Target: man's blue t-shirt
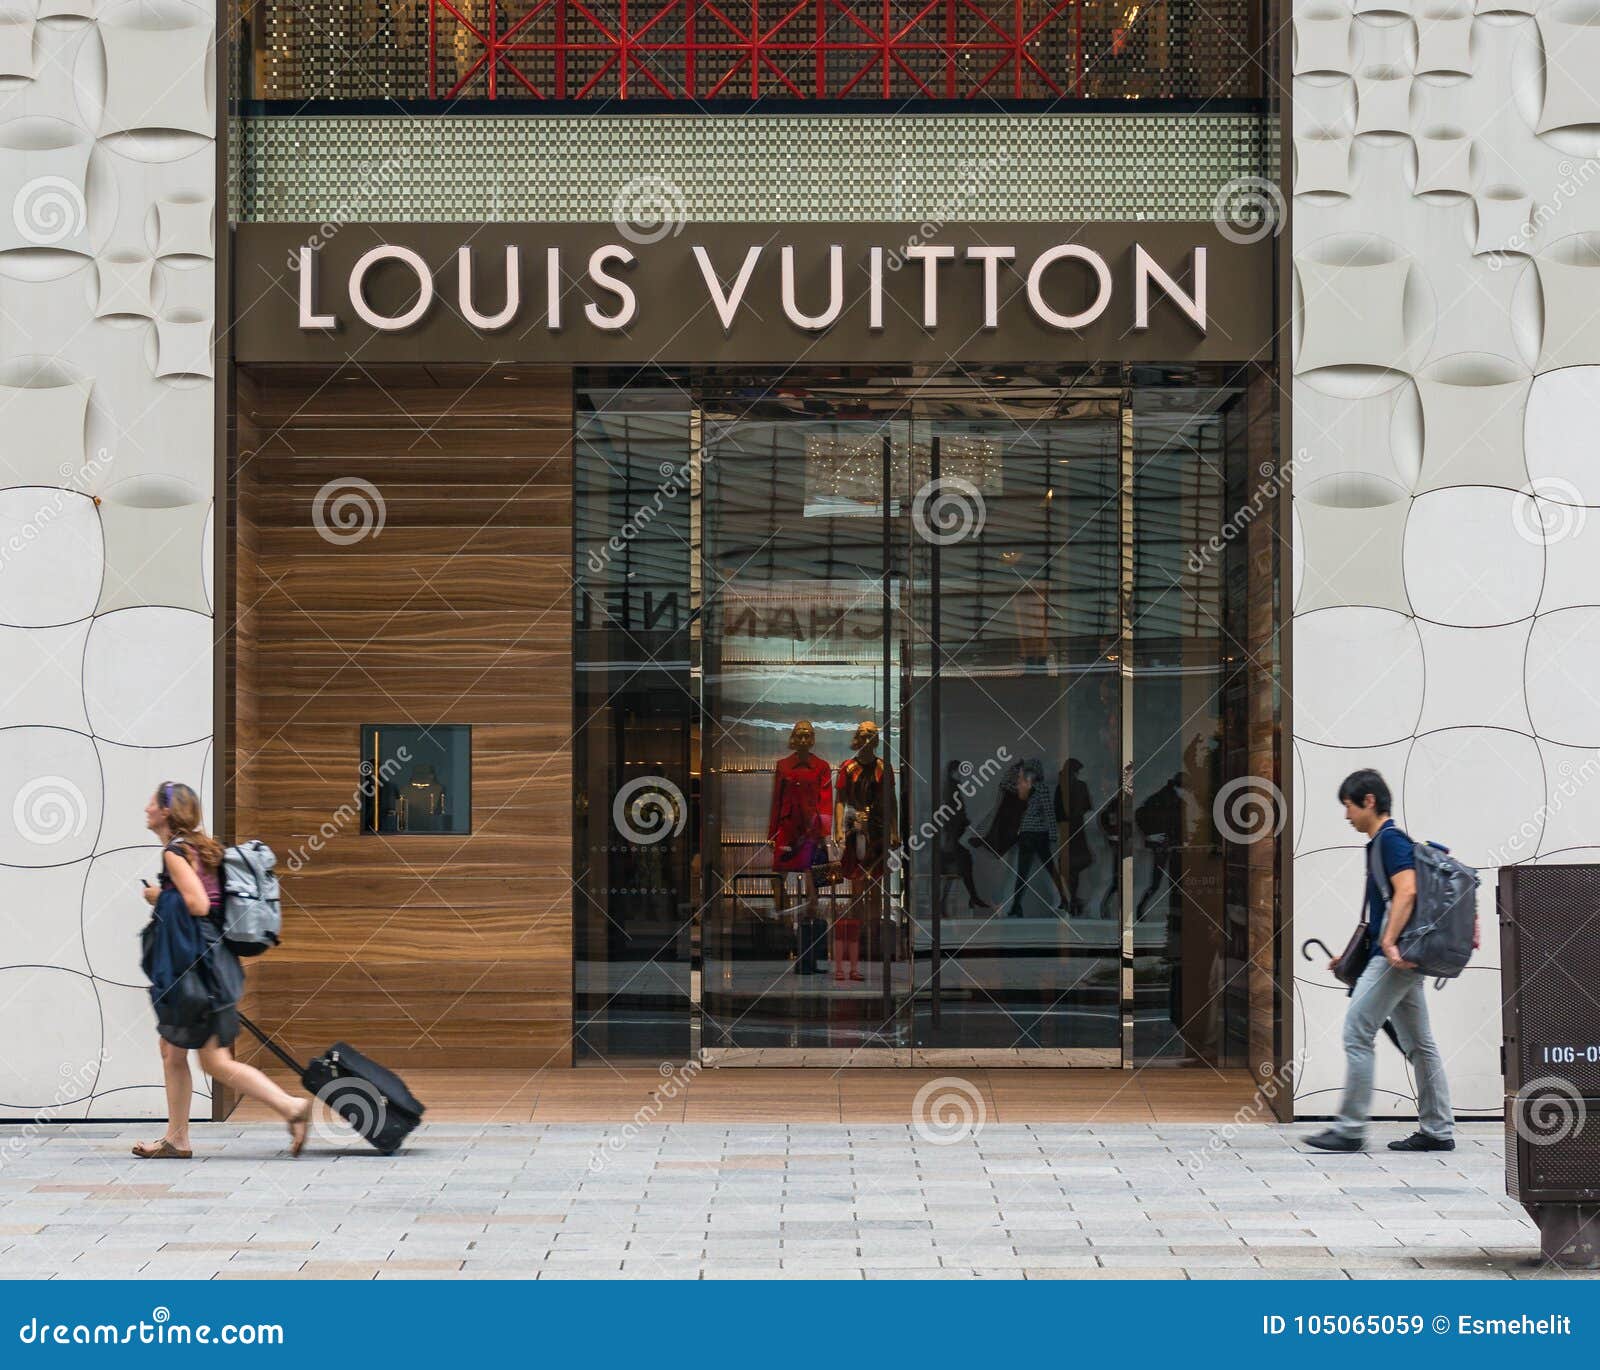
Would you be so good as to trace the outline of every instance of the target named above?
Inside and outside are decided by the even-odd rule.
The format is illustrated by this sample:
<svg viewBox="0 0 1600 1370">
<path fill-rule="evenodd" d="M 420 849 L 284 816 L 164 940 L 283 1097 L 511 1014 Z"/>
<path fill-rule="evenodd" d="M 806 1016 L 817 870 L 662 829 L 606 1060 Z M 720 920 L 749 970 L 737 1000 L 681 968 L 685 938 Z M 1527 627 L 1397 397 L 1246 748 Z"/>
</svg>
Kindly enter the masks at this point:
<svg viewBox="0 0 1600 1370">
<path fill-rule="evenodd" d="M 1374 955 L 1381 955 L 1380 945 L 1382 932 L 1387 918 L 1389 888 L 1381 888 L 1373 878 L 1371 852 L 1373 843 L 1377 844 L 1380 864 L 1389 882 L 1397 872 L 1415 869 L 1414 841 L 1390 819 L 1384 823 L 1367 847 L 1366 905 L 1369 922 L 1369 934 Z"/>
</svg>

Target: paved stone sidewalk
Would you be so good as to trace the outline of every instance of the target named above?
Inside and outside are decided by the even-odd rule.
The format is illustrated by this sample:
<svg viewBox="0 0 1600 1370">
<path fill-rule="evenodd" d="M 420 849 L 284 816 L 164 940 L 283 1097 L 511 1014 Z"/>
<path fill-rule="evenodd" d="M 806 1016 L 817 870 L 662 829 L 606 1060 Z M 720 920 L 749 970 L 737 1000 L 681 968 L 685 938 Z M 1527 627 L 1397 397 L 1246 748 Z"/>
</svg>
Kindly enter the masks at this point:
<svg viewBox="0 0 1600 1370">
<path fill-rule="evenodd" d="M 904 1125 L 426 1125 L 396 1158 L 323 1137 L 298 1160 L 287 1158 L 281 1129 L 262 1124 L 197 1126 L 193 1162 L 140 1162 L 127 1153 L 131 1141 L 160 1131 L 124 1125 L 0 1126 L 0 1277 L 71 1278 L 1130 1278 L 1564 1278 L 1536 1262 L 1536 1231 L 1504 1193 L 1499 1125 L 1466 1125 L 1454 1154 L 1325 1156 L 1296 1148 L 1306 1126 L 995 1124 L 943 1143 Z M 1407 1130 L 1391 1125 L 1375 1131 L 1378 1144 Z"/>
</svg>

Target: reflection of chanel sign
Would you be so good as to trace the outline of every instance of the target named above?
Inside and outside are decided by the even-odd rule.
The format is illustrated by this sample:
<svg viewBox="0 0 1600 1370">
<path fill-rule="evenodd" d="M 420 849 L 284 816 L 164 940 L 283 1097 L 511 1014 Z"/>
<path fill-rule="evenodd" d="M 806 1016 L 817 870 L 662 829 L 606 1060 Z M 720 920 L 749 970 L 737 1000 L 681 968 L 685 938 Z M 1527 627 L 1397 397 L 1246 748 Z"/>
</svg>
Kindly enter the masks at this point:
<svg viewBox="0 0 1600 1370">
<path fill-rule="evenodd" d="M 787 243 L 779 235 L 731 251 L 690 243 L 696 277 L 685 284 L 681 270 L 651 276 L 652 245 L 599 244 L 585 254 L 552 246 L 459 246 L 447 265 L 436 267 L 412 247 L 387 242 L 368 248 L 352 263 L 336 299 L 317 281 L 318 248 L 299 247 L 299 328 L 303 331 L 337 331 L 345 303 L 357 321 L 382 333 L 402 332 L 421 323 L 439 306 L 458 313 L 475 331 L 492 334 L 516 324 L 556 332 L 578 323 L 603 333 L 626 331 L 650 308 L 669 309 L 679 317 L 710 309 L 727 335 L 744 318 L 757 325 L 780 315 L 801 331 L 821 333 L 858 305 L 868 333 L 885 329 L 886 302 L 894 313 L 907 309 L 921 330 L 935 333 L 953 297 L 960 296 L 965 319 L 977 312 L 984 330 L 999 329 L 1004 312 L 1018 309 L 1048 329 L 1074 333 L 1107 317 L 1138 332 L 1150 328 L 1154 304 L 1164 299 L 1203 337 L 1207 332 L 1207 248 L 1190 246 L 1183 261 L 1163 265 L 1138 241 L 1113 264 L 1103 252 L 1082 242 L 1058 242 L 1035 251 L 1002 244 L 917 243 L 893 249 L 913 283 L 911 297 L 886 288 L 885 263 L 892 249 L 877 244 L 849 253 L 839 242 Z M 384 291 L 374 290 L 380 276 L 389 278 Z"/>
</svg>

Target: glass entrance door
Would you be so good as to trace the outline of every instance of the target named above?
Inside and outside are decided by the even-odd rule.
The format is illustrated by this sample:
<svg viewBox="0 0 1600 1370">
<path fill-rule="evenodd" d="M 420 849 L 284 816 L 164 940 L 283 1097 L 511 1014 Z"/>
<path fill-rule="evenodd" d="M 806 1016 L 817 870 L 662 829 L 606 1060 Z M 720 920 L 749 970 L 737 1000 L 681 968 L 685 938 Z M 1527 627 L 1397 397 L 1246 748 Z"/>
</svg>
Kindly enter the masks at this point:
<svg viewBox="0 0 1600 1370">
<path fill-rule="evenodd" d="M 1121 1064 L 1123 680 L 1119 658 L 1124 404 L 1119 393 L 1056 394 L 1014 397 L 983 416 L 919 405 L 916 438 L 929 460 L 901 531 L 910 587 L 913 810 L 919 817 L 905 849 L 912 875 L 917 989 L 908 1014 L 919 1059 L 1014 1063 L 1044 1060 L 1104 1065 Z"/>
<path fill-rule="evenodd" d="M 899 512 L 894 490 L 908 425 L 897 419 L 730 416 L 710 410 L 704 415 L 701 439 L 701 607 L 705 889 L 700 1032 L 702 1058 L 721 1064 L 840 1064 L 864 1057 L 894 1063 L 910 1042 L 902 1007 L 913 983 L 904 881 L 893 857 L 902 829 L 902 658 L 892 529 Z"/>
</svg>

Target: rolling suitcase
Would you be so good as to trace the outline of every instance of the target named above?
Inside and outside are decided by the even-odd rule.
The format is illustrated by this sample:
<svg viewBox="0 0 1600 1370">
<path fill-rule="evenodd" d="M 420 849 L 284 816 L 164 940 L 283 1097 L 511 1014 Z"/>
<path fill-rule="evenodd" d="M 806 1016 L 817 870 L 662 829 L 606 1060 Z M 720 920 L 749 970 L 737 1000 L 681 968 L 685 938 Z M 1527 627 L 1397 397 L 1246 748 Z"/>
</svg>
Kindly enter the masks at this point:
<svg viewBox="0 0 1600 1370">
<path fill-rule="evenodd" d="M 391 1155 L 420 1123 L 425 1106 L 418 1101 L 398 1076 L 341 1041 L 303 1067 L 248 1018 L 240 1013 L 240 1022 L 271 1052 L 298 1075 L 304 1089 L 341 1116 L 379 1152 Z"/>
</svg>

